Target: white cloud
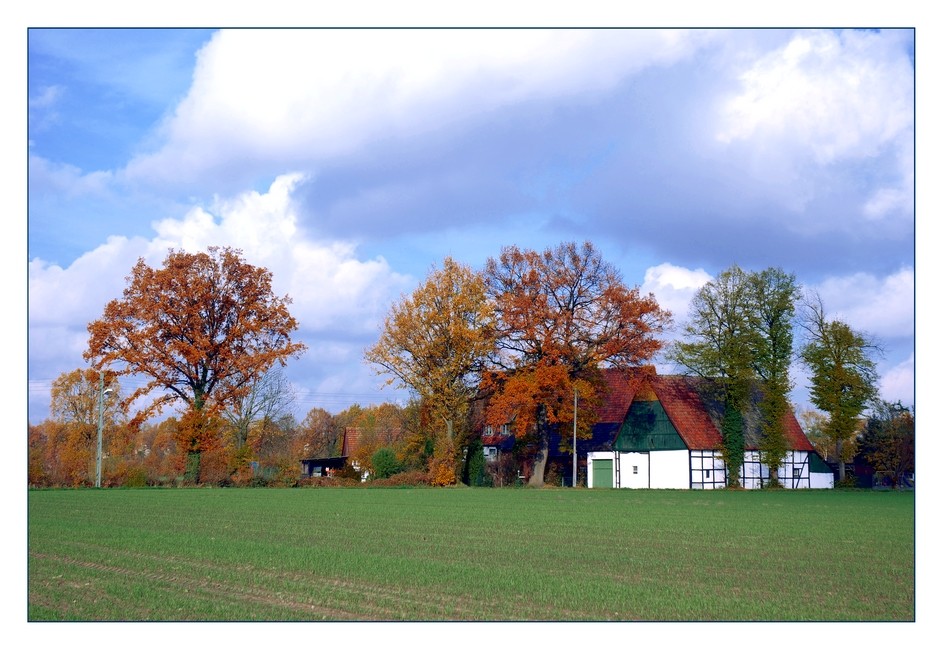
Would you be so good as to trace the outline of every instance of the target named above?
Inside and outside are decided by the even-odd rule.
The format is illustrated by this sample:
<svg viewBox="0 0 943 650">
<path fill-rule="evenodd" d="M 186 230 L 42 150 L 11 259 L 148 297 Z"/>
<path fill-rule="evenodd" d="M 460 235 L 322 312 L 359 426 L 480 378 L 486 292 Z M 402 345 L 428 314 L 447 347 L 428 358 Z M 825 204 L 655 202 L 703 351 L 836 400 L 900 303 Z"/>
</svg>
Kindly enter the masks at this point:
<svg viewBox="0 0 943 650">
<path fill-rule="evenodd" d="M 38 259 L 30 260 L 28 268 L 28 284 L 29 292 L 28 311 L 31 335 L 39 328 L 69 326 L 80 327 L 83 332 L 87 322 L 99 316 L 107 301 L 120 295 L 125 283 L 125 278 L 138 257 L 145 255 L 148 249 L 147 241 L 138 238 L 110 237 L 106 243 L 81 256 L 66 268 Z"/>
<path fill-rule="evenodd" d="M 771 135 L 809 151 L 818 163 L 827 164 L 841 158 L 873 156 L 884 144 L 895 142 L 913 129 L 913 71 L 897 37 L 865 32 L 847 31 L 840 33 L 821 31 L 798 33 L 786 46 L 761 58 L 741 76 L 742 92 L 730 101 L 727 107 L 728 124 L 718 137 L 725 141 Z"/>
<path fill-rule="evenodd" d="M 910 337 L 914 335 L 915 317 L 914 268 L 905 266 L 897 272 L 883 278 L 867 273 L 858 273 L 848 276 L 829 278 L 813 288 L 819 293 L 828 318 L 841 318 L 854 328 L 866 332 L 879 338 L 895 338 Z"/>
<path fill-rule="evenodd" d="M 690 302 L 697 290 L 712 279 L 712 276 L 702 269 L 692 270 L 668 263 L 664 263 L 646 270 L 644 281 L 641 287 L 642 294 L 652 293 L 658 301 L 660 306 L 672 312 L 676 326 L 687 319 Z"/>
<path fill-rule="evenodd" d="M 874 162 L 886 156 L 877 189 L 871 189 L 859 206 L 860 216 L 872 220 L 898 216 L 909 221 L 913 219 L 914 68 L 902 42 L 905 32 L 869 32 L 846 30 L 841 32 L 817 31 L 796 33 L 787 45 L 756 60 L 739 75 L 739 92 L 725 103 L 716 137 L 722 144 L 742 146 L 751 162 L 753 176 L 779 189 L 783 203 L 795 211 L 800 211 L 820 192 L 828 192 L 829 183 L 819 177 L 835 171 L 835 165 Z"/>
<path fill-rule="evenodd" d="M 568 97 L 577 102 L 614 86 L 621 79 L 648 66 L 676 61 L 716 35 L 710 32 L 555 30 L 388 30 L 238 30 L 218 32 L 199 53 L 192 88 L 162 128 L 163 147 L 133 160 L 126 169 L 128 176 L 143 182 L 178 182 L 241 162 L 318 162 L 328 157 L 349 154 L 377 138 L 411 138 L 453 128 L 475 118 L 486 118 L 493 110 L 529 100 Z"/>
<path fill-rule="evenodd" d="M 190 250 L 202 250 L 212 245 L 231 246 L 242 250 L 248 261 L 268 268 L 273 274 L 274 291 L 279 294 L 287 293 L 293 300 L 293 313 L 305 328 L 357 332 L 376 328 L 390 302 L 411 281 L 408 277 L 394 272 L 383 258 L 361 260 L 357 258 L 355 244 L 348 242 L 324 242 L 307 240 L 298 230 L 298 219 L 292 199 L 292 192 L 305 178 L 299 174 L 289 174 L 276 179 L 265 195 L 250 190 L 230 199 L 216 199 L 209 211 L 196 206 L 182 220 L 167 219 L 155 224 L 163 250 L 173 245 Z"/>
<path fill-rule="evenodd" d="M 899 401 L 905 406 L 914 405 L 915 395 L 914 391 L 915 381 L 914 356 L 912 353 L 907 359 L 882 373 L 879 387 L 881 398 L 886 401 L 893 402 Z"/>
<path fill-rule="evenodd" d="M 899 184 L 887 186 L 878 185 L 867 199 L 862 209 L 864 216 L 871 220 L 877 221 L 895 214 L 909 215 L 912 221 L 914 213 L 915 187 L 915 177 L 914 148 L 912 138 L 904 138 L 900 143 L 897 154 L 897 161 Z"/>
<path fill-rule="evenodd" d="M 71 198 L 83 195 L 102 195 L 106 194 L 113 179 L 113 173 L 106 171 L 96 171 L 84 174 L 81 169 L 72 165 L 52 162 L 41 157 L 29 154 L 29 189 L 31 194 L 62 194 Z"/>
<path fill-rule="evenodd" d="M 169 218 L 153 223 L 161 248 L 180 247 L 189 250 L 202 250 L 212 245 L 237 247 L 253 259 L 270 259 L 279 257 L 285 246 L 295 241 L 297 218 L 291 198 L 292 191 L 305 179 L 301 174 L 288 174 L 276 178 L 265 194 L 249 190 L 231 198 L 216 197 L 210 207 L 195 206 L 181 219 Z"/>
</svg>

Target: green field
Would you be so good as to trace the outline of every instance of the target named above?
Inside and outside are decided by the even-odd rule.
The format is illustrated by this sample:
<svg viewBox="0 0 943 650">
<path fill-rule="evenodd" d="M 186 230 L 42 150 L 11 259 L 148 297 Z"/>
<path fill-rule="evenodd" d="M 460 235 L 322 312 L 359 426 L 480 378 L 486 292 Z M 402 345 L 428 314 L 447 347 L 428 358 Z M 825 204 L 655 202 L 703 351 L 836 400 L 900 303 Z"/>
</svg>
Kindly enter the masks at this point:
<svg viewBox="0 0 943 650">
<path fill-rule="evenodd" d="M 840 491 L 707 492 L 543 489 L 298 489 L 41 490 L 28 492 L 28 620 L 33 621 L 293 621 L 297 620 L 678 621 L 913 621 L 915 616 L 915 513 L 913 493 Z"/>
</svg>

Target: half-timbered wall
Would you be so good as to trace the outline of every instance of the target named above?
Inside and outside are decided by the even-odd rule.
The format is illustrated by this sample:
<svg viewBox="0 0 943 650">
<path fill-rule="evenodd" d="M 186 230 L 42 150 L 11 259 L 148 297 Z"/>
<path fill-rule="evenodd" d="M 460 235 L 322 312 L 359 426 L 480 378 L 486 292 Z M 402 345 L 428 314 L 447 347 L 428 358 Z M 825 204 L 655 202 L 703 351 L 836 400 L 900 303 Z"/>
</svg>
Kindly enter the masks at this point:
<svg viewBox="0 0 943 650">
<path fill-rule="evenodd" d="M 721 489 L 726 487 L 726 469 L 719 450 L 690 450 L 690 489 Z"/>
<path fill-rule="evenodd" d="M 779 469 L 779 481 L 787 489 L 811 488 L 809 457 L 808 453 L 804 451 L 789 451 L 784 458 Z M 745 451 L 741 475 L 741 483 L 744 488 L 751 489 L 759 489 L 768 484 L 769 480 L 769 467 L 761 463 L 758 451 Z"/>
</svg>

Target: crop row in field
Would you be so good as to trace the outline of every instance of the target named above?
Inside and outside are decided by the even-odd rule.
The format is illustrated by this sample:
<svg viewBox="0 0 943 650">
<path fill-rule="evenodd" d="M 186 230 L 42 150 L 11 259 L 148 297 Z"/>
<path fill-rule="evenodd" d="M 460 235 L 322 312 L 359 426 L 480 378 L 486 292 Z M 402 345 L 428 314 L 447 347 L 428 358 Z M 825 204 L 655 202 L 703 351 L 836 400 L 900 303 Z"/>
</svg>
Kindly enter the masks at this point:
<svg viewBox="0 0 943 650">
<path fill-rule="evenodd" d="M 385 489 L 144 489 L 31 491 L 28 500 L 29 620 L 292 621 L 298 620 L 687 621 L 914 620 L 914 494 L 828 491 L 698 492 L 605 490 Z"/>
</svg>

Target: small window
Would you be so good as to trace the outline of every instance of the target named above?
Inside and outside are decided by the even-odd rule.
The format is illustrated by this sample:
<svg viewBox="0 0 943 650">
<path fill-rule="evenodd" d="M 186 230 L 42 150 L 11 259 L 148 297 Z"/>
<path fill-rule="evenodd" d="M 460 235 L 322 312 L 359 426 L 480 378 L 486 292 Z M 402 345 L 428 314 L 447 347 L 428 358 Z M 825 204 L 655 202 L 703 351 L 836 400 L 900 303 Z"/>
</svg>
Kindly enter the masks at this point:
<svg viewBox="0 0 943 650">
<path fill-rule="evenodd" d="M 638 466 L 633 466 L 633 474 L 638 474 Z"/>
<path fill-rule="evenodd" d="M 793 478 L 801 478 L 801 469 L 799 468 L 793 468 Z"/>
<path fill-rule="evenodd" d="M 705 473 L 705 478 L 710 479 L 711 477 L 711 470 L 706 470 Z"/>
</svg>

